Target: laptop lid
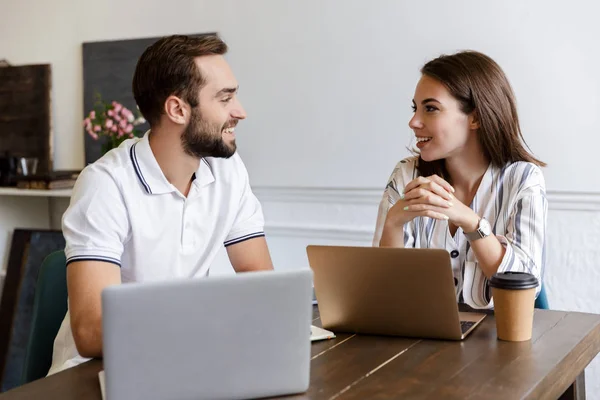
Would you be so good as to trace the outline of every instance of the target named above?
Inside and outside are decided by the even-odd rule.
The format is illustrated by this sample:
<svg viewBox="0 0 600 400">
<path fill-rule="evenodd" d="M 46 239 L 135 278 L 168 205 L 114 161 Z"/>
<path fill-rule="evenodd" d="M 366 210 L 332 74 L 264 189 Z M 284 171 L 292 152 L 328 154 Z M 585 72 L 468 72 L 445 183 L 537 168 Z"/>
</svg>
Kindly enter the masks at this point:
<svg viewBox="0 0 600 400">
<path fill-rule="evenodd" d="M 310 364 L 310 328 L 312 320 L 312 271 L 307 269 L 299 271 L 276 271 L 245 273 L 236 275 L 151 283 L 131 283 L 107 287 L 102 294 L 103 320 L 103 345 L 106 392 L 108 400 L 129 399 L 231 399 L 261 397 L 303 392 L 308 389 Z"/>
<path fill-rule="evenodd" d="M 425 338 L 458 339 L 464 338 L 461 328 L 450 257 L 446 250 L 337 246 L 311 246 L 306 247 L 309 263 L 314 273 L 314 285 L 323 327 L 332 331 L 403 336 Z M 472 320 L 479 321 L 483 316 L 478 316 Z"/>
</svg>

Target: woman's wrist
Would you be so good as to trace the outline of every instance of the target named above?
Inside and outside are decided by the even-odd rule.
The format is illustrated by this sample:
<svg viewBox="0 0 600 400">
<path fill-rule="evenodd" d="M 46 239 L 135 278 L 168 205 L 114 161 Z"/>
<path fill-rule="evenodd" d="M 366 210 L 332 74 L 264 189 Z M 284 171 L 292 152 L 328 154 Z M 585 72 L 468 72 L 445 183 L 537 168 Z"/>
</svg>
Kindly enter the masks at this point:
<svg viewBox="0 0 600 400">
<path fill-rule="evenodd" d="M 392 230 L 403 229 L 403 227 L 405 222 L 403 221 L 399 218 L 395 218 L 388 214 L 384 223 L 384 230 Z"/>
<path fill-rule="evenodd" d="M 473 232 L 478 228 L 481 217 L 479 215 L 469 208 L 470 211 L 461 222 L 457 224 L 463 231 L 463 232 L 468 233 Z"/>
<path fill-rule="evenodd" d="M 403 244 L 404 232 L 404 226 L 401 222 L 391 218 L 390 219 L 389 214 L 384 223 L 382 232 L 382 236 L 380 242 L 380 246 L 385 247 L 398 247 Z"/>
<path fill-rule="evenodd" d="M 404 236 L 403 229 L 400 229 L 394 226 L 384 226 L 384 227 L 380 241 L 379 246 L 382 247 L 403 247 L 404 241 Z"/>
</svg>

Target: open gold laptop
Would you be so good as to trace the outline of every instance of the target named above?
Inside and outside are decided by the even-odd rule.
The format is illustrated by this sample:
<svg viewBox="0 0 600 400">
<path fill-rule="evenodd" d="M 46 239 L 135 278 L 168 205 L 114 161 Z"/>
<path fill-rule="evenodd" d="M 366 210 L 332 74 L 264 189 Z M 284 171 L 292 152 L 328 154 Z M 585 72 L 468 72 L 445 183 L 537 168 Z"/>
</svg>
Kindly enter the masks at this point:
<svg viewBox="0 0 600 400">
<path fill-rule="evenodd" d="M 449 252 L 445 250 L 435 249 L 414 249 L 309 245 L 307 249 L 308 260 L 314 275 L 314 286 L 323 328 L 336 332 L 344 332 L 440 339 L 463 340 L 487 315 L 479 313 L 461 313 L 458 309 Z"/>
</svg>

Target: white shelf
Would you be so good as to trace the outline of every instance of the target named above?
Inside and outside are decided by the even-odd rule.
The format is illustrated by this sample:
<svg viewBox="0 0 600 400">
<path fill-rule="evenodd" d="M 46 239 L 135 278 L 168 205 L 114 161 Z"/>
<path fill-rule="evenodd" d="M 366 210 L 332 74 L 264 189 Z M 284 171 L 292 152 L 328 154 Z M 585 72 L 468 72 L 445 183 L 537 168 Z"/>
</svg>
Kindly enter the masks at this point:
<svg viewBox="0 0 600 400">
<path fill-rule="evenodd" d="M 69 189 L 41 190 L 31 189 L 23 189 L 11 187 L 0 187 L 0 196 L 19 196 L 42 197 L 70 197 L 73 190 Z"/>
</svg>

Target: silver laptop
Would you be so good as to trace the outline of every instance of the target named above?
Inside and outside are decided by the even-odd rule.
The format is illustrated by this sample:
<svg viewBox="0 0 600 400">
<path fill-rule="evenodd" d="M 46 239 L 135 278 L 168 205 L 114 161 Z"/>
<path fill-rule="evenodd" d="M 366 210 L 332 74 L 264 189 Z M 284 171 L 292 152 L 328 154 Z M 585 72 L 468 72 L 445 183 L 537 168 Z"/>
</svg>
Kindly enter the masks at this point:
<svg viewBox="0 0 600 400">
<path fill-rule="evenodd" d="M 310 266 L 314 272 L 314 284 L 323 328 L 336 332 L 345 332 L 441 339 L 461 340 L 466 338 L 487 315 L 473 312 L 461 313 L 458 308 L 450 257 L 446 250 L 339 246 L 307 246 L 307 253 Z"/>
<path fill-rule="evenodd" d="M 276 271 L 245 273 L 236 275 L 153 283 L 131 283 L 107 287 L 102 294 L 103 320 L 103 343 L 105 392 L 107 400 L 162 399 L 236 399 L 275 396 L 305 392 L 309 388 L 310 356 L 310 330 L 312 319 L 312 271 L 307 269 L 299 271 Z"/>
</svg>

